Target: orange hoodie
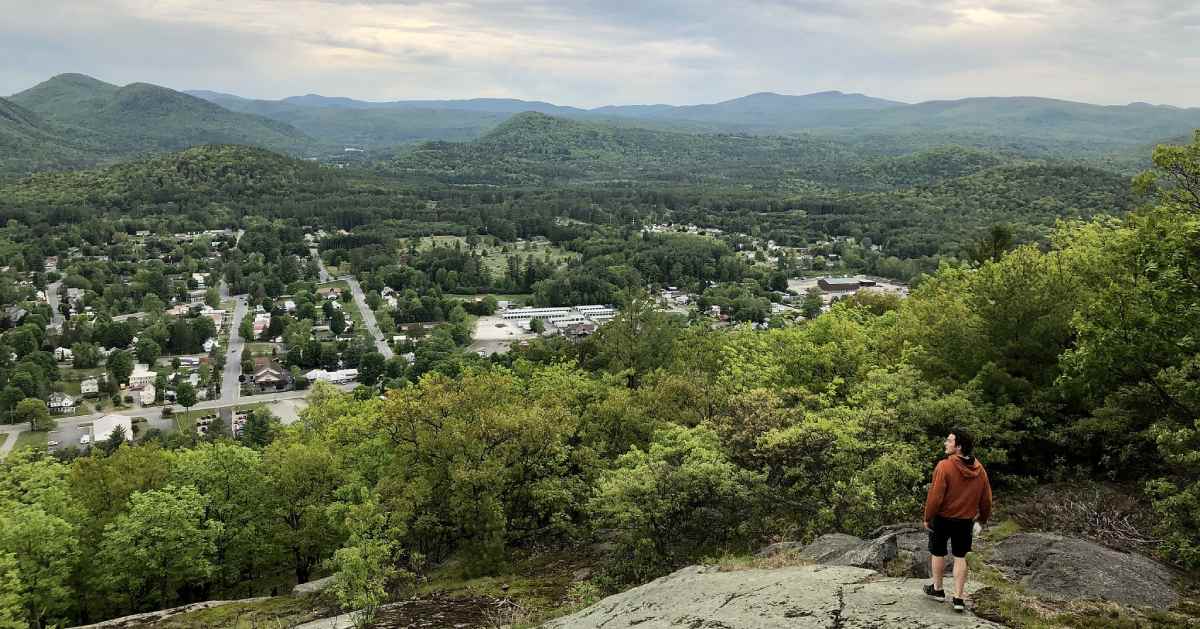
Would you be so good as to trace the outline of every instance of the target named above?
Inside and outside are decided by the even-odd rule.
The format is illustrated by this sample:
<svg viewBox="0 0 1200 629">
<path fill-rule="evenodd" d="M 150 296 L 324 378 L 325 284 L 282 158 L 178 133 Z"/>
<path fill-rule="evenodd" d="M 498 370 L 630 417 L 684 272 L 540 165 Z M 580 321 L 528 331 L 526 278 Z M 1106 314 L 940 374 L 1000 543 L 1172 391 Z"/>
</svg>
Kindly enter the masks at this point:
<svg viewBox="0 0 1200 629">
<path fill-rule="evenodd" d="M 928 494 L 924 512 L 924 522 L 931 522 L 935 516 L 965 519 L 975 519 L 985 524 L 991 516 L 992 494 L 987 474 L 981 463 L 971 457 L 953 455 L 939 462 L 934 471 L 933 482 Z"/>
</svg>

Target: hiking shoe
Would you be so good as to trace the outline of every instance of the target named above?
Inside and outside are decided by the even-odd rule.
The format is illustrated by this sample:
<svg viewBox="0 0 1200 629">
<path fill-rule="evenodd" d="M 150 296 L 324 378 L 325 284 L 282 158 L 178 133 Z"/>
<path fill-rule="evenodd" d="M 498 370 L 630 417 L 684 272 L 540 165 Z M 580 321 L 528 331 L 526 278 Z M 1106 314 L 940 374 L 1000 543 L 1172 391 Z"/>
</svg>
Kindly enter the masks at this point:
<svg viewBox="0 0 1200 629">
<path fill-rule="evenodd" d="M 935 590 L 931 584 L 924 584 L 924 593 L 929 596 L 944 601 L 945 597 L 945 593 L 944 590 Z"/>
<path fill-rule="evenodd" d="M 965 603 L 963 599 L 956 597 L 952 597 L 952 603 L 954 611 L 961 613 L 965 611 Z"/>
</svg>

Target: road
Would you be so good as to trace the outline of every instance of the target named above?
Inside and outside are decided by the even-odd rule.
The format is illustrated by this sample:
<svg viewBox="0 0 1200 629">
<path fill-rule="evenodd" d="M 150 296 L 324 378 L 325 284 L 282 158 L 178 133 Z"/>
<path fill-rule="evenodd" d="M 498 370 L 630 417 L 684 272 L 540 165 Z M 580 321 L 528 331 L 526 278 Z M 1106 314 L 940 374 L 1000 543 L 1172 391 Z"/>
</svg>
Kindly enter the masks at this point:
<svg viewBox="0 0 1200 629">
<path fill-rule="evenodd" d="M 19 434 L 26 429 L 25 423 L 16 425 L 6 425 L 0 426 L 0 434 L 8 434 L 3 444 L 0 444 L 0 460 L 6 457 L 8 453 L 12 450 Z"/>
<path fill-rule="evenodd" d="M 239 397 L 240 389 L 239 375 L 241 374 L 241 363 L 245 340 L 240 337 L 240 325 L 247 312 L 246 295 L 238 295 L 236 299 L 233 318 L 231 324 L 227 348 L 226 363 L 222 375 L 221 395 L 218 401 L 226 405 L 235 403 Z"/>
<path fill-rule="evenodd" d="M 361 314 L 368 332 L 372 337 L 380 354 L 386 359 L 392 358 L 394 353 L 378 326 L 375 315 L 366 302 L 364 293 L 356 279 L 351 275 L 345 275 L 335 279 L 346 281 L 351 290 L 353 298 Z M 334 280 L 328 272 L 316 248 L 310 248 L 310 252 L 318 262 L 319 276 L 322 283 Z"/>
<path fill-rule="evenodd" d="M 389 345 L 384 339 L 373 311 L 369 308 L 360 285 L 353 276 L 344 276 L 338 279 L 344 279 L 350 287 L 354 300 L 358 307 L 368 331 L 374 339 L 379 352 L 386 359 L 392 358 L 394 353 Z"/>
<path fill-rule="evenodd" d="M 313 247 L 309 249 L 310 253 L 314 260 L 316 260 L 318 265 L 319 281 L 322 283 L 330 282 L 332 279 L 321 259 L 317 247 Z"/>
<path fill-rule="evenodd" d="M 65 319 L 59 309 L 60 301 L 59 293 L 62 280 L 46 285 L 45 291 L 47 299 L 52 311 L 52 320 L 50 324 L 51 327 L 61 330 Z"/>
</svg>

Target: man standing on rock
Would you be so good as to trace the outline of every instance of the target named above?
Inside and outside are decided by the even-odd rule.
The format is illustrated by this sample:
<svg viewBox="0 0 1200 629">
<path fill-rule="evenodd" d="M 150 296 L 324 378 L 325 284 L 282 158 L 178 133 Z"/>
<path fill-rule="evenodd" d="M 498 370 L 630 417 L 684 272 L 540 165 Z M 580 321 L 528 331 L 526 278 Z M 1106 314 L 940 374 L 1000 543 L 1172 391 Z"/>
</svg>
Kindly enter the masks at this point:
<svg viewBox="0 0 1200 629">
<path fill-rule="evenodd" d="M 973 534 L 991 517 L 992 495 L 986 471 L 980 462 L 973 457 L 974 438 L 968 431 L 955 427 L 944 441 L 945 457 L 935 468 L 924 511 L 924 526 L 929 535 L 928 549 L 931 554 L 932 584 L 924 585 L 924 592 L 935 599 L 944 600 L 943 578 L 948 540 L 954 557 L 953 572 L 955 587 L 952 603 L 955 611 L 965 611 L 964 590 L 968 569 L 965 557 L 971 549 Z"/>
</svg>

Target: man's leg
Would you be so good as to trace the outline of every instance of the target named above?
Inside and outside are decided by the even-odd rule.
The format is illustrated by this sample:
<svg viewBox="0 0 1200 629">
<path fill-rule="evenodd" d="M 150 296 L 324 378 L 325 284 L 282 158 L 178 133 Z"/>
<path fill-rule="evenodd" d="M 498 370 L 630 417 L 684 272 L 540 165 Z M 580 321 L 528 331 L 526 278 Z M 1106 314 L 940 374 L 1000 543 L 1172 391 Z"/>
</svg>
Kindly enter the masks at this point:
<svg viewBox="0 0 1200 629">
<path fill-rule="evenodd" d="M 965 585 L 967 578 L 967 573 L 968 569 L 965 557 L 954 557 L 954 571 L 955 592 L 953 596 L 960 599 L 965 598 Z M 940 575 L 937 575 L 937 579 L 936 583 L 940 583 Z"/>
<path fill-rule="evenodd" d="M 932 582 L 934 590 L 943 590 L 943 581 L 945 562 L 945 555 L 941 556 L 931 555 L 931 566 Z M 956 562 L 955 571 L 956 585 L 958 576 L 958 567 Z"/>
</svg>

